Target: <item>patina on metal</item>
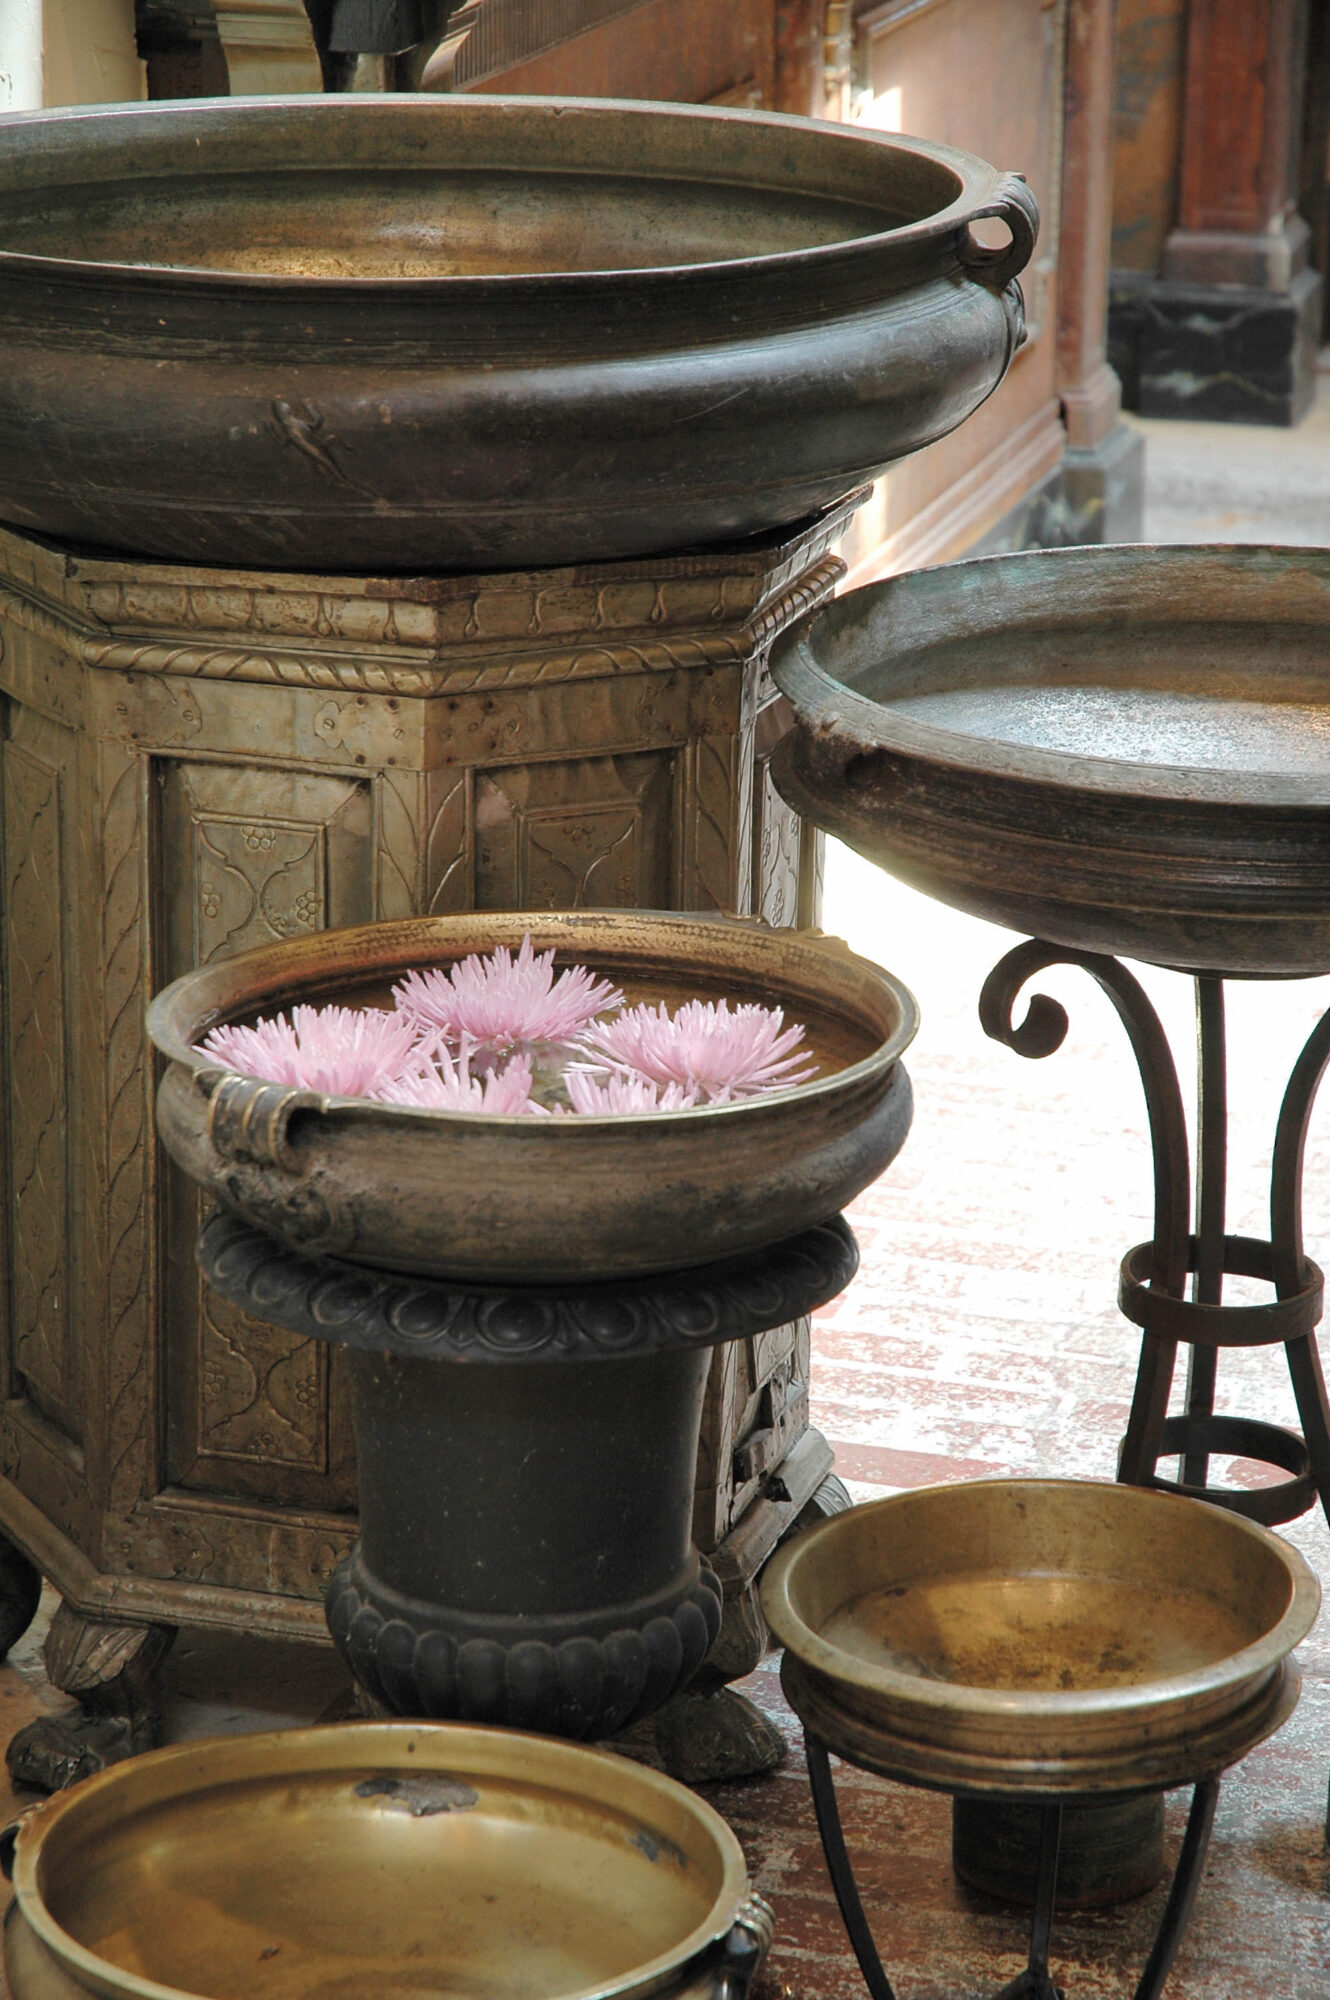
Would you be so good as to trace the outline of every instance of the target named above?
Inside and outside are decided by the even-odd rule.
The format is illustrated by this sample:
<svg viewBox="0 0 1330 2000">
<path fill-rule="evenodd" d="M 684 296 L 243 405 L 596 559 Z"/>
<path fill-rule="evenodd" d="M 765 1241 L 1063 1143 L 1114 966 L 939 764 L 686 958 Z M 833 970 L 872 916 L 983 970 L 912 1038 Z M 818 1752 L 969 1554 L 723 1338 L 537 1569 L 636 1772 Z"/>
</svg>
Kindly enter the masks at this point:
<svg viewBox="0 0 1330 2000">
<path fill-rule="evenodd" d="M 107 1771 L 39 1810 L 22 1825 L 12 1863 L 16 1900 L 6 1924 L 6 1968 L 14 2000 L 79 2000 L 90 1992 L 120 2000 L 215 2000 L 215 1995 L 269 1993 L 287 2000 L 334 1990 L 346 2000 L 381 2000 L 390 1992 L 476 1992 L 500 2000 L 746 2000 L 771 1940 L 771 1912 L 751 1891 L 739 1843 L 714 1810 L 667 1778 L 622 1758 L 509 1732 L 427 1724 L 360 1723 L 179 1745 Z"/>
<path fill-rule="evenodd" d="M 682 1268 L 758 1248 L 832 1216 L 892 1160 L 908 1132 L 911 1089 L 900 1058 L 915 1032 L 917 1009 L 900 982 L 833 940 L 721 918 L 627 911 L 532 912 L 425 918 L 317 934 L 232 957 L 183 976 L 152 1003 L 148 1033 L 169 1064 L 158 1094 L 158 1127 L 169 1151 L 189 1175 L 227 1207 L 303 1251 L 333 1255 L 382 1270 L 505 1284 L 602 1279 Z M 744 1101 L 632 1116 L 553 1119 L 443 1113 L 295 1091 L 228 1074 L 195 1046 L 216 1022 L 270 1014 L 296 1001 L 391 1002 L 391 984 L 409 970 L 521 943 L 529 935 L 536 950 L 555 949 L 557 964 L 586 963 L 621 986 L 628 1000 L 677 1003 L 691 997 L 777 1005 L 804 1026 L 821 1073 L 806 1084 Z"/>
<path fill-rule="evenodd" d="M 1330 971 L 1330 553 L 1309 548 L 1087 547 L 987 558 L 906 576 L 851 593 L 786 638 L 773 657 L 773 675 L 795 706 L 799 729 L 776 751 L 775 780 L 791 804 L 912 885 L 967 912 L 1076 950 L 1123 955 L 1195 971 L 1272 977 Z"/>
<path fill-rule="evenodd" d="M 733 540 L 804 519 L 961 422 L 997 387 L 1024 332 L 1018 276 L 1034 248 L 1037 214 L 1025 182 L 949 147 L 777 114 L 608 101 L 399 95 L 164 103 L 0 119 L 0 519 L 52 536 L 186 561 L 365 571 L 506 569 L 608 559 Z M 979 244 L 973 225 L 996 216 L 1011 232 L 1005 250 Z"/>
<path fill-rule="evenodd" d="M 300 1255 L 233 1216 L 217 1214 L 201 1232 L 198 1257 L 208 1281 L 231 1303 L 278 1326 L 350 1349 L 362 1537 L 327 1585 L 328 1628 L 357 1680 L 389 1713 L 475 1720 L 583 1739 L 606 1737 L 656 1712 L 693 1678 L 720 1630 L 721 1584 L 694 1548 L 690 1530 L 702 1398 L 713 1345 L 753 1337 L 821 1306 L 848 1283 L 858 1262 L 854 1239 L 842 1219 L 723 1263 L 622 1281 L 476 1287 L 388 1277 L 330 1259 Z"/>
<path fill-rule="evenodd" d="M 828 1753 L 906 1783 L 1041 1806 L 1042 1825 L 1029 1963 L 1001 2000 L 1060 2000 L 1048 1967 L 1063 1810 L 1069 1804 L 1190 1783 L 1196 1788 L 1183 1854 L 1136 2000 L 1158 2000 L 1199 1884 L 1222 1772 L 1284 1723 L 1296 1702 L 1299 1677 L 1288 1657 L 1317 1617 L 1321 1590 L 1305 1559 L 1268 1531 L 1222 1510 L 1117 1484 L 1003 1479 L 921 1489 L 853 1510 L 787 1546 L 768 1570 L 763 1593 L 768 1620 L 786 1647 L 782 1681 L 807 1734 L 811 1786 L 832 1883 L 873 2000 L 893 2000 L 843 1841 Z"/>
</svg>

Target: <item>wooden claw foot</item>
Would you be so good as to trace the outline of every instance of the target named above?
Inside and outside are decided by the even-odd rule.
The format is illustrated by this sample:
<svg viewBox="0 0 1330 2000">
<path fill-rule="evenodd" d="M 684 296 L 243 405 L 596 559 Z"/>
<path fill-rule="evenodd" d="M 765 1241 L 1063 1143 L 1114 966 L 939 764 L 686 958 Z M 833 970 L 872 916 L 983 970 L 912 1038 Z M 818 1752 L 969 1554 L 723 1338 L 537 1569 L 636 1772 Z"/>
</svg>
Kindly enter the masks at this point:
<svg viewBox="0 0 1330 2000">
<path fill-rule="evenodd" d="M 155 1745 L 160 1717 L 160 1667 L 175 1637 L 175 1627 L 118 1625 L 83 1617 L 60 1604 L 44 1644 L 44 1660 L 50 1684 L 79 1701 L 81 1713 L 40 1718 L 18 1732 L 7 1747 L 6 1761 L 13 1784 L 27 1789 L 55 1791 Z"/>
</svg>

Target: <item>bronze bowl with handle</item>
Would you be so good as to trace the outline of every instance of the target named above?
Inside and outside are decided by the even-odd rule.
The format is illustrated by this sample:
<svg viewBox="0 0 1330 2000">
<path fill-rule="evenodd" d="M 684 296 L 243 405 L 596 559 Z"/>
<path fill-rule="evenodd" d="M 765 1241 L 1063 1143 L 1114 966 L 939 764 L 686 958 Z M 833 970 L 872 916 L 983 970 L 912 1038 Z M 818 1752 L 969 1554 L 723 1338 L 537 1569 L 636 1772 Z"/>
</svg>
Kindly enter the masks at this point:
<svg viewBox="0 0 1330 2000">
<path fill-rule="evenodd" d="M 251 2000 L 408 2000 L 409 1995 L 477 1995 L 502 2000 L 745 2000 L 771 1940 L 771 1912 L 751 1892 L 740 1845 L 717 1813 L 677 1783 L 621 1757 L 520 1733 L 453 1724 L 374 1722 L 235 1736 L 182 1744 L 119 1764 L 49 1801 L 21 1824 L 11 1861 L 15 1895 L 6 1923 L 5 1964 L 13 2000 L 220 2000 L 243 1993 Z"/>
<path fill-rule="evenodd" d="M 158 1094 L 158 1126 L 170 1155 L 225 1207 L 298 1249 L 386 1270 L 510 1285 L 623 1277 L 690 1267 L 745 1253 L 828 1220 L 887 1166 L 905 1141 L 912 1111 L 909 1078 L 900 1059 L 918 1025 L 914 1000 L 896 979 L 829 938 L 721 917 L 630 911 L 495 913 L 401 920 L 319 933 L 259 948 L 190 972 L 159 994 L 148 1011 L 148 1034 L 168 1063 Z M 391 1004 L 390 985 L 409 970 L 520 944 L 528 934 L 537 952 L 554 947 L 556 965 L 584 962 L 636 1000 L 676 1003 L 692 997 L 780 1005 L 788 1022 L 802 1022 L 821 1072 L 809 1082 L 739 1102 L 625 1116 L 543 1118 L 434 1111 L 299 1091 L 232 1075 L 196 1047 L 214 1024 L 272 1014 L 297 1002 Z"/>
<path fill-rule="evenodd" d="M 395 94 L 157 103 L 0 117 L 0 519 L 26 530 L 123 551 L 206 563 L 358 573 L 504 570 L 651 554 L 734 540 L 794 522 L 838 501 L 888 463 L 953 430 L 998 386 L 1024 333 L 1018 274 L 1033 251 L 1037 211 L 1022 180 L 945 146 L 777 114 L 610 101 Z M 1010 246 L 989 249 L 974 234 L 986 217 L 1007 224 Z"/>
</svg>

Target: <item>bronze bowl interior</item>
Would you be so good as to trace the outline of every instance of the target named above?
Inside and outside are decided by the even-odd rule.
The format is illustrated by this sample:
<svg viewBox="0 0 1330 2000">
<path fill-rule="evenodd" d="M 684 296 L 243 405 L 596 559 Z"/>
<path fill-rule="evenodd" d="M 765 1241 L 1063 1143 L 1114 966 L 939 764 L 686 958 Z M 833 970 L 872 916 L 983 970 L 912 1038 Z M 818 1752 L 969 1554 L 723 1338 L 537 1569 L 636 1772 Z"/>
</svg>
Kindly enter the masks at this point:
<svg viewBox="0 0 1330 2000">
<path fill-rule="evenodd" d="M 356 573 L 505 569 L 660 553 L 782 528 L 842 499 L 886 463 L 953 429 L 997 386 L 1024 331 L 1016 276 L 1034 248 L 1035 212 L 1024 183 L 950 147 L 775 114 L 597 100 L 360 94 L 87 108 L 0 118 L 0 519 L 46 534 L 187 561 Z M 970 224 L 997 215 L 1013 232 L 1009 251 L 985 249 Z"/>
<path fill-rule="evenodd" d="M 1168 1788 L 1226 1767 L 1279 1725 L 1291 1710 L 1299 1682 L 1286 1657 L 1313 1624 L 1321 1598 L 1316 1578 L 1299 1554 L 1273 1534 L 1215 1506 L 1122 1485 L 1070 1480 L 999 1479 L 924 1488 L 852 1510 L 789 1544 L 766 1572 L 762 1599 L 769 1623 L 786 1648 L 786 1676 L 792 1704 L 828 1745 L 885 1774 L 954 1791 L 1069 1794 Z"/>
<path fill-rule="evenodd" d="M 17 2000 L 44 2000 L 36 1980 L 50 1960 L 74 1982 L 49 1991 L 96 1992 L 125 2000 L 384 2000 L 597 2000 L 651 1994 L 718 1995 L 713 1964 L 732 1925 L 745 1914 L 749 1886 L 740 1845 L 718 1814 L 678 1784 L 623 1758 L 525 1734 L 451 1724 L 354 1723 L 185 1744 L 119 1764 L 53 1800 L 23 1826 L 13 1864 L 17 1904 L 30 1937 L 8 1939 L 7 1960 Z"/>
<path fill-rule="evenodd" d="M 1330 552 L 1309 548 L 1085 547 L 985 558 L 908 575 L 847 594 L 776 644 L 772 672 L 796 709 L 799 729 L 778 748 L 775 776 L 789 802 L 888 870 L 955 907 L 1056 943 L 1194 970 L 1280 976 L 1330 971 Z"/>
<path fill-rule="evenodd" d="M 912 996 L 889 974 L 821 936 L 706 915 L 611 911 L 495 913 L 397 921 L 320 933 L 245 953 L 186 974 L 156 998 L 148 1013 L 148 1033 L 169 1064 L 158 1094 L 158 1126 L 168 1150 L 189 1175 L 230 1209 L 297 1247 L 405 1273 L 503 1283 L 582 1281 L 685 1267 L 739 1255 L 828 1219 L 882 1171 L 903 1144 L 911 1115 L 910 1082 L 899 1059 L 916 1030 Z M 666 1113 L 557 1119 L 427 1111 L 282 1089 L 234 1079 L 193 1047 L 214 1023 L 268 1015 L 297 1001 L 391 1004 L 391 983 L 407 970 L 520 943 L 528 932 L 536 949 L 556 948 L 556 965 L 583 961 L 618 982 L 630 1002 L 719 998 L 775 1004 L 804 1025 L 822 1073 L 804 1085 L 741 1102 Z"/>
</svg>

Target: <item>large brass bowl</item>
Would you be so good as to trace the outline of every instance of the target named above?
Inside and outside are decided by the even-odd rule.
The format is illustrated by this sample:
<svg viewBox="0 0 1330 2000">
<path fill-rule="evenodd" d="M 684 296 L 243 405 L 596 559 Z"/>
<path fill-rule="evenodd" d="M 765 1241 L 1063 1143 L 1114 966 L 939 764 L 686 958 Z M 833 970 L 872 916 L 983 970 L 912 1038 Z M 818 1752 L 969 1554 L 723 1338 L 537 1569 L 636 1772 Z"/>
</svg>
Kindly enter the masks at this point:
<svg viewBox="0 0 1330 2000">
<path fill-rule="evenodd" d="M 786 1683 L 796 1712 L 829 1746 L 886 1775 L 954 1791 L 1067 1794 L 1167 1789 L 1227 1767 L 1282 1723 L 1296 1700 L 1298 1678 L 1287 1656 L 1311 1628 L 1320 1602 L 1319 1586 L 1303 1557 L 1273 1534 L 1213 1505 L 1121 1485 L 1065 1480 L 999 1479 L 920 1489 L 852 1510 L 789 1544 L 766 1572 L 762 1598 L 769 1623 L 786 1647 Z"/>
<path fill-rule="evenodd" d="M 1330 972 L 1330 552 L 1311 548 L 1083 547 L 992 557 L 907 575 L 845 595 L 776 644 L 772 673 L 795 707 L 799 726 L 777 749 L 773 772 L 787 801 L 891 872 L 964 911 L 1065 946 L 1195 970 L 1275 976 Z"/>
<path fill-rule="evenodd" d="M 737 1919 L 761 1937 L 767 1913 L 752 1903 L 740 1845 L 716 1813 L 677 1783 L 619 1757 L 517 1733 L 451 1724 L 356 1723 L 179 1745 L 114 1767 L 52 1800 L 22 1827 L 12 1870 L 21 1927 L 9 1924 L 5 1959 L 15 2000 L 57 2000 L 89 1992 L 132 2000 L 541 2000 L 628 2000 L 654 1994 L 720 2000 L 726 1940 Z"/>
<path fill-rule="evenodd" d="M 639 555 L 725 541 L 792 523 L 842 498 L 887 463 L 952 430 L 999 384 L 1024 330 L 1017 276 L 1034 246 L 1035 210 L 1023 182 L 944 146 L 780 115 L 594 100 L 391 95 L 85 108 L 0 118 L 0 518 L 43 533 L 188 561 L 358 573 L 506 569 Z M 1009 223 L 1010 249 L 984 249 L 970 225 L 988 215 Z"/>
<path fill-rule="evenodd" d="M 322 933 L 249 952 L 190 973 L 159 994 L 148 1012 L 148 1033 L 169 1062 L 158 1096 L 158 1126 L 171 1155 L 226 1206 L 298 1247 L 402 1272 L 509 1284 L 623 1276 L 697 1265 L 751 1250 L 825 1221 L 879 1174 L 904 1143 L 911 1112 L 910 1082 L 899 1059 L 917 1027 L 915 1002 L 895 978 L 830 939 L 721 918 L 616 911 L 471 915 L 390 922 Z M 281 1089 L 228 1077 L 193 1047 L 217 1021 L 246 1019 L 304 1001 L 390 1002 L 390 985 L 408 969 L 520 942 L 528 932 L 537 950 L 556 948 L 556 963 L 585 962 L 619 982 L 630 1000 L 728 997 L 776 1004 L 805 1025 L 823 1073 L 807 1084 L 744 1102 L 645 1115 L 548 1119 L 434 1112 Z"/>
</svg>

